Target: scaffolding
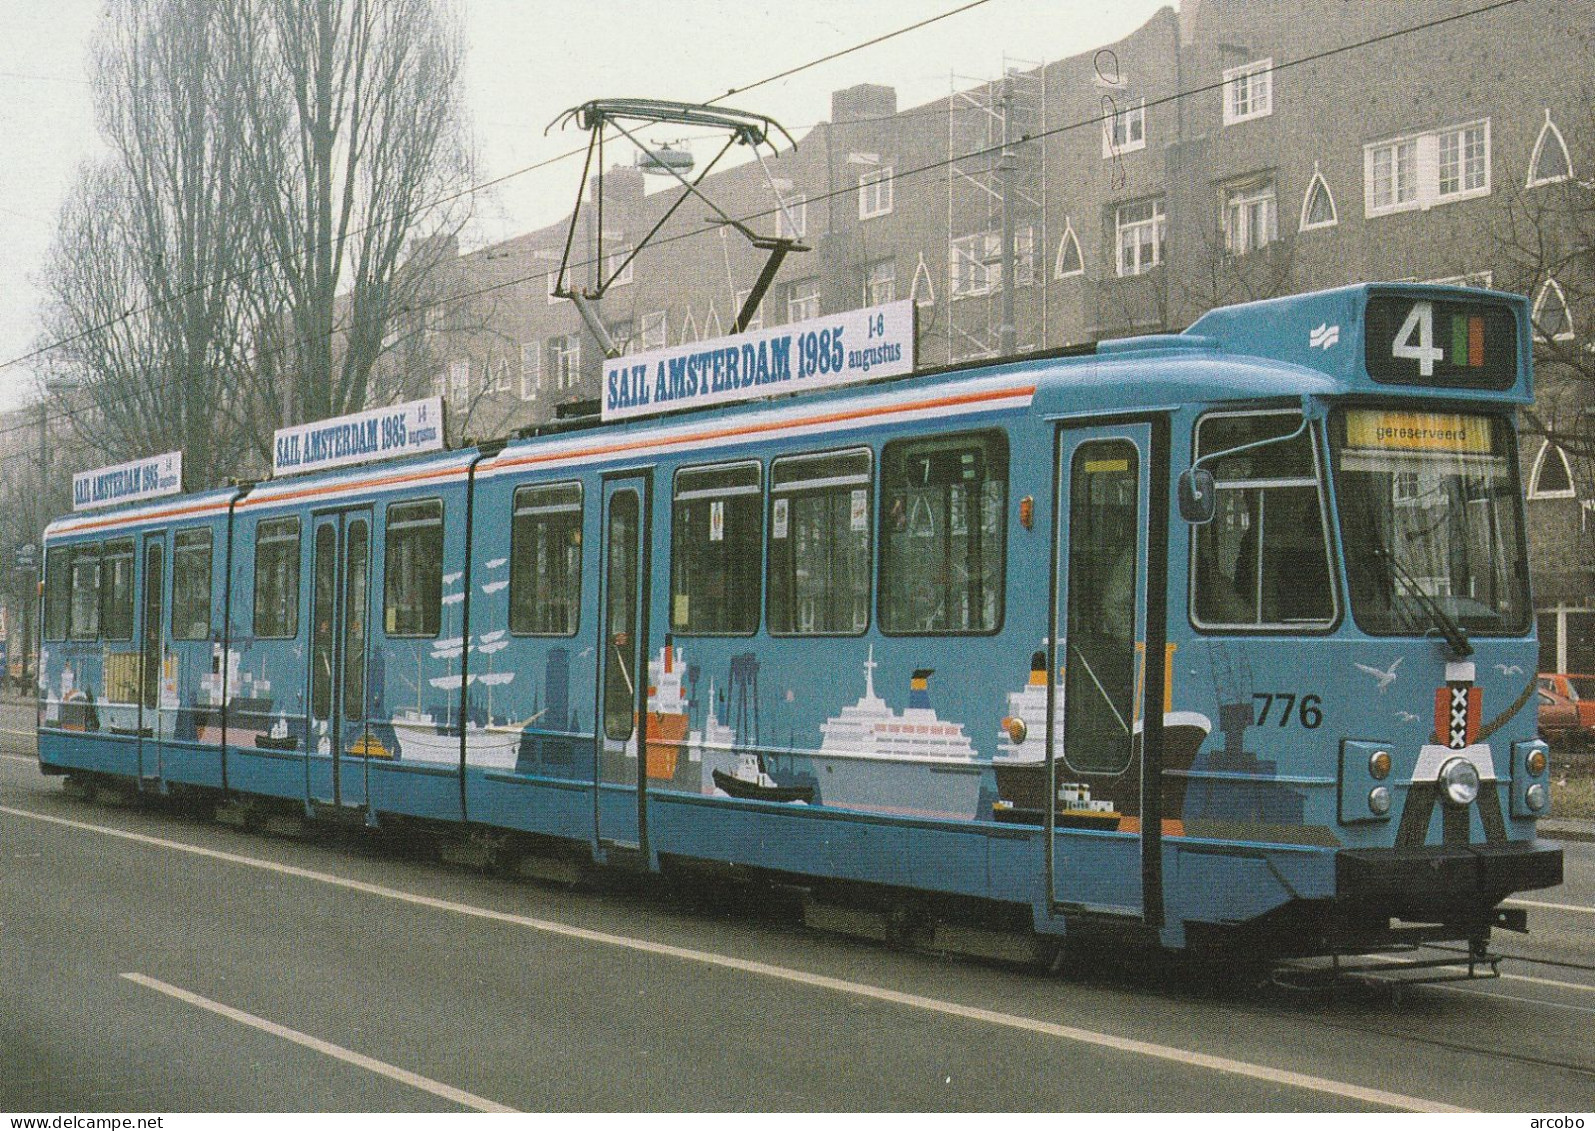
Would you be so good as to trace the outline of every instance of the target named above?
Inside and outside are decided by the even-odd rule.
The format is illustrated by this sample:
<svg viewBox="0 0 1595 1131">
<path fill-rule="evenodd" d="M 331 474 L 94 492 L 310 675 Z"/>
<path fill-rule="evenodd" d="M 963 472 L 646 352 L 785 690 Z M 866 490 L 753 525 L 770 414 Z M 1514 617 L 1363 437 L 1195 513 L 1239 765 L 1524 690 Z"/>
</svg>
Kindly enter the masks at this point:
<svg viewBox="0 0 1595 1131">
<path fill-rule="evenodd" d="M 1046 268 L 1046 67 L 1040 63 L 1004 57 L 1001 79 L 989 81 L 951 75 L 947 117 L 947 232 L 948 266 L 946 301 L 942 317 L 948 362 L 994 357 L 1004 352 L 1004 323 L 1011 321 L 1010 345 L 1020 350 L 1040 347 L 1046 340 L 1047 288 L 1051 273 Z M 1005 277 L 1004 212 L 1013 233 L 1013 281 Z M 1021 292 L 1030 291 L 1033 317 L 1016 316 Z"/>
</svg>

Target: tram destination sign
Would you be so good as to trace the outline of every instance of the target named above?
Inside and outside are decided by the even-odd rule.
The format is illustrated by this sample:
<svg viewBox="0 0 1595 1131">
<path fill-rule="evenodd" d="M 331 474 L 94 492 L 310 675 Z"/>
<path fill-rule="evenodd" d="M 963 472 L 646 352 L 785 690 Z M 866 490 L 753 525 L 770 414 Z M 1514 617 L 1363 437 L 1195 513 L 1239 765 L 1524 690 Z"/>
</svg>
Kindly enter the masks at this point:
<svg viewBox="0 0 1595 1131">
<path fill-rule="evenodd" d="M 182 489 L 182 456 L 180 452 L 171 452 L 114 466 L 76 474 L 73 480 L 73 511 L 87 510 L 180 493 Z"/>
<path fill-rule="evenodd" d="M 601 416 L 608 421 L 683 409 L 729 404 L 777 395 L 810 392 L 914 371 L 915 307 L 913 300 L 903 300 L 782 326 L 612 359 L 605 362 Z"/>
<path fill-rule="evenodd" d="M 331 468 L 369 461 L 438 450 L 444 446 L 442 397 L 434 397 L 281 429 L 275 431 L 273 474 L 278 476 Z"/>
</svg>

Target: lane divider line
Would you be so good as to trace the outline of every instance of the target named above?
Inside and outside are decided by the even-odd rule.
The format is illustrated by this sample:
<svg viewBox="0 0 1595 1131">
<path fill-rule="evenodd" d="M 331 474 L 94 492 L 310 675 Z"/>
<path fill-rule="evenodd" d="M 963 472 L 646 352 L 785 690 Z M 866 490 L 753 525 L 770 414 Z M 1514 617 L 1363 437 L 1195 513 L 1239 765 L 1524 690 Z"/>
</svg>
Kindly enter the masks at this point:
<svg viewBox="0 0 1595 1131">
<path fill-rule="evenodd" d="M 347 1063 L 438 1096 L 476 1111 L 515 1114 L 515 1109 L 434 1080 L 215 1001 L 140 973 L 121 973 L 122 978 L 160 993 Z"/>
<path fill-rule="evenodd" d="M 1471 1109 L 1234 1059 L 941 1000 L 766 963 L 632 937 L 445 900 L 299 867 L 0 805 L 0 813 L 89 832 L 307 880 L 417 906 L 478 919 L 521 926 L 547 934 L 745 973 L 841 994 L 1098 1047 L 1405 1111 L 1431 1113 L 1471 1113 Z"/>
</svg>

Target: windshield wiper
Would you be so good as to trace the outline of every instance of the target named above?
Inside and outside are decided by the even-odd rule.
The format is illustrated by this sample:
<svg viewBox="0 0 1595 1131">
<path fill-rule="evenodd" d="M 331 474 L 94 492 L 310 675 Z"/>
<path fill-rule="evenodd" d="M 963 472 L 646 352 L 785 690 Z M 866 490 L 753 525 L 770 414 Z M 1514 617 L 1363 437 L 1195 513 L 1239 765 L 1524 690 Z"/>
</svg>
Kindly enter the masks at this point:
<svg viewBox="0 0 1595 1131">
<path fill-rule="evenodd" d="M 1464 658 L 1473 654 L 1473 649 L 1465 631 L 1419 584 L 1416 580 L 1399 561 L 1394 553 L 1386 546 L 1377 546 L 1372 549 L 1375 556 L 1384 560 L 1391 574 L 1430 617 L 1452 651 L 1459 658 Z"/>
</svg>

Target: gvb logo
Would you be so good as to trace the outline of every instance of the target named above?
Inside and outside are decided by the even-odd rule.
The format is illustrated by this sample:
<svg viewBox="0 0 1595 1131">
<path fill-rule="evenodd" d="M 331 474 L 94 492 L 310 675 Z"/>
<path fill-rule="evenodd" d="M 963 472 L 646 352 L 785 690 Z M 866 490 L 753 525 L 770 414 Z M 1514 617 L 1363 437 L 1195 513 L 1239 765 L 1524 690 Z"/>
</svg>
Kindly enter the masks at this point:
<svg viewBox="0 0 1595 1131">
<path fill-rule="evenodd" d="M 1322 322 L 1319 326 L 1310 331 L 1309 338 L 1310 348 L 1321 348 L 1325 350 L 1338 343 L 1341 328 L 1337 325 L 1332 326 Z"/>
</svg>

